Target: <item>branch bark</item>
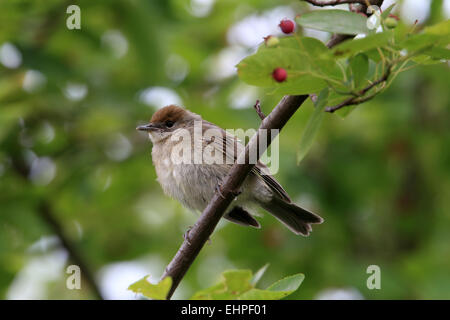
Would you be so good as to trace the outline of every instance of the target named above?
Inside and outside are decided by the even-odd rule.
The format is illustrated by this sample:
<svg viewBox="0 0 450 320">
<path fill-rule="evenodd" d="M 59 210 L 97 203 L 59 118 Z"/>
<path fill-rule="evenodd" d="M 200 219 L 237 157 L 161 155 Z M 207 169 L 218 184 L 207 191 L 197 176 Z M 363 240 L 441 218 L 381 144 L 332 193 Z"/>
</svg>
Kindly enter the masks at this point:
<svg viewBox="0 0 450 320">
<path fill-rule="evenodd" d="M 228 207 L 236 196 L 241 185 L 254 166 L 248 163 L 249 155 L 258 150 L 258 157 L 263 154 L 272 141 L 273 137 L 267 134 L 267 145 L 263 148 L 258 147 L 260 137 L 272 129 L 277 129 L 281 130 L 288 121 L 302 104 L 310 95 L 294 95 L 292 96 L 286 95 L 282 99 L 269 115 L 263 118 L 257 133 L 251 139 L 223 182 L 221 190 L 217 191 L 193 227 L 190 229 L 189 234 L 172 260 L 166 268 L 162 278 L 163 279 L 168 276 L 172 278 L 172 286 L 167 296 L 167 300 L 171 298 L 175 290 L 204 245 L 209 238 Z M 337 35 L 332 37 L 327 46 L 330 48 L 347 39 L 349 37 Z M 256 104 L 257 114 L 261 117 Z"/>
<path fill-rule="evenodd" d="M 334 6 L 344 4 L 359 4 L 367 6 L 373 4 L 371 5 L 376 5 L 381 6 L 383 0 L 328 0 L 324 1 L 320 0 L 302 0 L 309 3 L 315 6 L 321 7 L 328 6 Z"/>
<path fill-rule="evenodd" d="M 365 4 L 366 2 L 366 0 L 330 0 L 326 1 L 316 0 L 303 0 L 315 6 L 321 7 L 328 6 L 334 6 L 344 4 Z"/>
</svg>

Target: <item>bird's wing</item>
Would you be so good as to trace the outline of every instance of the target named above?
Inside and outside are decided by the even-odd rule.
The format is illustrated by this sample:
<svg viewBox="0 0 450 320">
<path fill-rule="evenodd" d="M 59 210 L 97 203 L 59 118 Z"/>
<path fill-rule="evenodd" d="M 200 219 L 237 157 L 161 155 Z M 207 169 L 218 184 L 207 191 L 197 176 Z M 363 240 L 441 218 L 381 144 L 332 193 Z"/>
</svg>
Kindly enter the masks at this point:
<svg viewBox="0 0 450 320">
<path fill-rule="evenodd" d="M 292 201 L 287 193 L 274 177 L 271 175 L 269 170 L 266 165 L 258 161 L 257 165 L 252 169 L 252 173 L 262 179 L 271 190 L 275 192 L 275 194 L 279 196 L 280 198 L 289 203 Z"/>
<path fill-rule="evenodd" d="M 245 148 L 238 138 L 230 133 L 211 123 L 203 120 L 203 134 L 209 129 L 214 129 L 217 134 L 216 135 L 222 136 L 213 138 L 207 135 L 203 135 L 203 143 L 204 147 L 209 146 L 214 148 L 215 152 L 218 152 L 223 155 L 223 160 L 226 160 L 225 164 L 231 167 L 236 160 L 240 152 L 242 152 Z M 270 173 L 270 172 L 266 165 L 258 161 L 255 167 L 252 168 L 251 174 L 262 181 L 280 198 L 289 203 L 291 202 L 289 195 Z"/>
</svg>

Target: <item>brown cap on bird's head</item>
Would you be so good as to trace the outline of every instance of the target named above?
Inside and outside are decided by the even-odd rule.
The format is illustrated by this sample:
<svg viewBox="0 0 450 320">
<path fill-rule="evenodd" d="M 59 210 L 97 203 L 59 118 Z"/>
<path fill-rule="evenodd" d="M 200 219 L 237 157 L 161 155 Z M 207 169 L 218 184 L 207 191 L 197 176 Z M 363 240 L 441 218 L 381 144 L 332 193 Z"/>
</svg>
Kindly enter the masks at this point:
<svg viewBox="0 0 450 320">
<path fill-rule="evenodd" d="M 174 125 L 174 124 L 190 120 L 201 120 L 200 116 L 187 110 L 175 105 L 170 105 L 162 108 L 155 112 L 152 117 L 149 124 L 137 127 L 136 130 L 146 131 L 150 131 L 160 129 L 171 129 Z"/>
<path fill-rule="evenodd" d="M 169 105 L 160 109 L 154 113 L 150 121 L 152 123 L 156 123 L 163 122 L 169 120 L 175 122 L 182 119 L 186 114 L 187 112 L 186 110 L 178 106 L 174 105 Z"/>
</svg>

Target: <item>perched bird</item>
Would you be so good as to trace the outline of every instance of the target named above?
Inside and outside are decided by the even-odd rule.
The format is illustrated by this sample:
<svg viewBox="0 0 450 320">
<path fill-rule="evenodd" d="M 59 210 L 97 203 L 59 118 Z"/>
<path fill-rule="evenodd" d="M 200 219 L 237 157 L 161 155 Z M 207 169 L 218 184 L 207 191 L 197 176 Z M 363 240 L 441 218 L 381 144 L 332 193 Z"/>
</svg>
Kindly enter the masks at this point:
<svg viewBox="0 0 450 320">
<path fill-rule="evenodd" d="M 176 199 L 189 209 L 202 212 L 206 207 L 223 179 L 227 174 L 239 154 L 244 148 L 237 138 L 219 127 L 202 119 L 200 115 L 174 105 L 170 105 L 156 111 L 148 124 L 139 126 L 135 129 L 148 132 L 149 137 L 153 144 L 152 151 L 152 158 L 160 185 L 166 194 Z M 225 219 L 240 225 L 260 228 L 260 225 L 250 212 L 254 212 L 255 208 L 260 207 L 267 211 L 289 228 L 292 232 L 306 236 L 311 232 L 311 224 L 318 224 L 324 222 L 321 217 L 302 208 L 292 203 L 287 193 L 269 172 L 267 167 L 258 161 L 256 165 L 246 179 L 241 187 L 239 196 L 232 202 L 224 215 Z"/>
</svg>

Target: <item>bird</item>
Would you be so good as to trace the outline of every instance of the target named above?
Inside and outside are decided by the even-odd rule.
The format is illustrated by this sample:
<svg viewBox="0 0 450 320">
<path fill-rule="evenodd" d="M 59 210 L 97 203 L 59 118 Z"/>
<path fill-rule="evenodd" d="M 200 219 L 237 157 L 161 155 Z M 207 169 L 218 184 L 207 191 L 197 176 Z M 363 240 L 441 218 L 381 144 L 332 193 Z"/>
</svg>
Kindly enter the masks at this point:
<svg viewBox="0 0 450 320">
<path fill-rule="evenodd" d="M 165 194 L 177 200 L 185 207 L 193 211 L 203 211 L 218 189 L 220 193 L 220 184 L 228 173 L 244 146 L 234 135 L 214 124 L 205 120 L 198 114 L 176 105 L 168 105 L 156 111 L 152 116 L 149 123 L 138 126 L 135 130 L 147 132 L 152 144 L 152 159 L 157 175 L 157 179 Z M 319 224 L 324 221 L 320 216 L 294 204 L 287 193 L 262 162 L 258 161 L 244 181 L 239 191 L 239 195 L 235 198 L 222 217 L 238 225 L 261 228 L 260 223 L 255 219 L 259 207 L 271 214 L 295 234 L 299 235 L 308 236 L 312 230 L 311 224 Z"/>
</svg>

